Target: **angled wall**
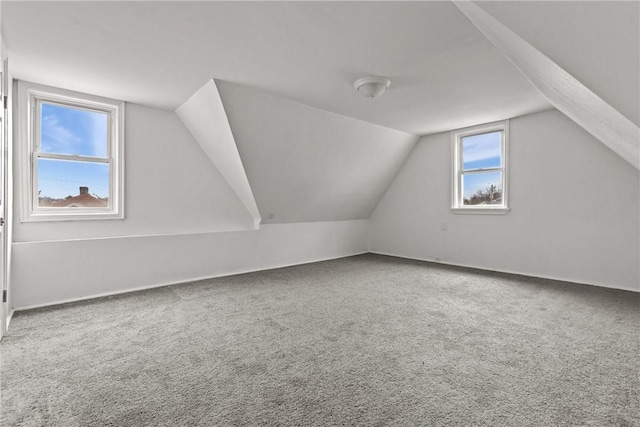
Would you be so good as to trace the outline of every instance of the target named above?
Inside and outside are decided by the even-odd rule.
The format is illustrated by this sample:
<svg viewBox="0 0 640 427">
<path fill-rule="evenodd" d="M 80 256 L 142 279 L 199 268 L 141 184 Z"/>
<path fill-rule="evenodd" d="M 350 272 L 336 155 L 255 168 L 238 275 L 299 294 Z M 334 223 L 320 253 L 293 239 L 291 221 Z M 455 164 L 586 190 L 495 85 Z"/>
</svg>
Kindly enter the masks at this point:
<svg viewBox="0 0 640 427">
<path fill-rule="evenodd" d="M 201 149 L 174 113 L 127 103 L 125 127 L 125 220 L 79 221 L 14 223 L 14 242 L 19 242 L 160 234 L 177 234 L 237 230 L 253 228 L 253 219 L 229 185 L 217 170 L 213 168 Z M 19 203 L 14 203 L 15 218 L 19 218 Z M 15 186 L 16 197 L 20 197 L 19 187 Z"/>
<path fill-rule="evenodd" d="M 260 225 L 260 217 L 251 188 L 247 179 L 236 145 L 215 80 L 211 80 L 200 89 L 188 100 L 176 110 L 176 113 L 201 147 L 211 162 L 229 184 L 254 220 L 254 229 Z"/>
<path fill-rule="evenodd" d="M 264 223 L 280 223 L 367 219 L 418 139 L 416 136 L 329 112 L 227 82 L 218 81 L 218 88 L 248 177 Z"/>
<path fill-rule="evenodd" d="M 10 303 L 15 309 L 43 306 L 185 281 L 342 257 L 366 252 L 367 220 L 268 225 L 254 231 L 254 219 L 233 190 L 174 113 L 127 103 L 126 110 L 126 216 L 124 220 L 33 223 L 13 223 L 14 233 Z M 21 198 L 20 185 L 16 181 L 14 195 Z M 14 202 L 16 209 L 21 205 Z"/>
<path fill-rule="evenodd" d="M 126 105 L 126 205 L 125 220 L 14 224 L 12 272 L 12 308 L 19 309 L 48 305 L 173 283 L 347 256 L 367 252 L 368 217 L 416 141 L 417 137 L 247 90 L 223 92 L 225 105 L 215 103 L 215 87 L 207 86 L 203 98 L 182 110 L 182 120 L 174 113 L 132 104 Z M 248 183 L 233 188 L 234 177 L 241 180 L 245 164 L 252 185 L 265 204 L 259 209 L 284 214 L 275 218 L 288 224 L 266 224 L 256 229 L 257 212 L 243 196 L 254 192 Z M 219 113 L 229 112 L 231 127 L 206 128 L 217 119 L 226 120 L 222 115 L 202 117 L 197 113 L 184 113 L 189 107 L 198 110 L 197 102 L 213 103 Z M 239 151 L 243 158 L 224 155 L 235 151 L 234 133 L 240 134 Z M 246 139 L 245 128 L 252 137 L 263 131 L 265 138 Z M 221 129 L 222 133 L 214 142 L 207 139 Z M 189 131 L 181 121 L 195 120 Z M 212 144 L 222 139 L 226 145 L 212 148 Z"/>
<path fill-rule="evenodd" d="M 450 132 L 423 137 L 387 191 L 370 219 L 370 251 L 399 256 L 563 280 L 629 290 L 640 291 L 640 173 L 557 110 L 515 118 L 510 121 L 510 212 L 506 215 L 456 215 L 451 212 L 451 179 Z M 440 230 L 443 222 L 448 224 L 447 230 Z"/>
</svg>

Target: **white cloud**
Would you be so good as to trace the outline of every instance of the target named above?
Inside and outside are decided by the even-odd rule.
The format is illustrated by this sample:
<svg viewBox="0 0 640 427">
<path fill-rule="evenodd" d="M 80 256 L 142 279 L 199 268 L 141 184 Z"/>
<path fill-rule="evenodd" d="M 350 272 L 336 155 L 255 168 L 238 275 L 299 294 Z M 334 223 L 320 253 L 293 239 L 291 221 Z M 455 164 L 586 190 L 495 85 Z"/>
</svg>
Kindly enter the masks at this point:
<svg viewBox="0 0 640 427">
<path fill-rule="evenodd" d="M 463 138 L 463 158 L 465 163 L 497 157 L 501 155 L 500 133 L 491 133 L 471 136 Z"/>
<path fill-rule="evenodd" d="M 107 118 L 106 114 L 86 111 L 77 111 L 72 116 L 62 120 L 56 113 L 43 115 L 41 129 L 41 149 L 45 152 L 52 152 L 64 154 L 77 154 L 101 157 L 106 157 Z"/>
<path fill-rule="evenodd" d="M 60 124 L 58 118 L 54 116 L 44 116 L 42 119 L 42 124 L 41 129 L 42 133 L 41 137 L 42 151 L 47 152 L 72 153 L 76 151 L 76 147 L 81 143 L 81 139 L 70 130 Z"/>
</svg>

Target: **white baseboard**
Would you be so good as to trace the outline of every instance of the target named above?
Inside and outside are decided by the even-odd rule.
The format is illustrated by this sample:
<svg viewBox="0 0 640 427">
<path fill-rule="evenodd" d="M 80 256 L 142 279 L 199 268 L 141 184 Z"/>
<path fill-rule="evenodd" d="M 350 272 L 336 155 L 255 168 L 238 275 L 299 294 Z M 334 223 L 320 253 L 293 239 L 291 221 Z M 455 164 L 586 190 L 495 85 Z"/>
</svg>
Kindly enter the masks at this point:
<svg viewBox="0 0 640 427">
<path fill-rule="evenodd" d="M 289 263 L 271 266 L 267 268 L 258 268 L 248 269 L 214 275 L 193 278 L 185 281 L 160 283 L 141 287 L 131 288 L 124 290 L 94 294 L 77 298 L 67 299 L 49 303 L 33 305 L 15 308 L 12 310 L 11 315 L 16 311 L 22 311 L 53 306 L 111 296 L 146 290 L 192 282 L 203 280 L 226 277 L 256 272 L 265 271 L 325 261 L 349 257 L 369 253 L 365 250 L 333 257 L 320 258 L 297 263 Z"/>
<path fill-rule="evenodd" d="M 577 284 L 629 291 L 634 292 L 640 292 L 640 290 L 636 289 L 608 286 L 600 284 L 581 282 L 568 279 L 541 275 L 534 275 L 515 271 L 490 269 L 482 267 L 449 262 L 438 261 L 430 259 L 396 254 L 378 251 L 367 251 L 365 250 L 333 257 L 320 258 L 297 263 L 289 263 L 276 265 L 265 268 L 252 268 L 219 274 L 193 278 L 185 281 L 175 282 L 166 282 L 118 291 L 90 295 L 77 298 L 62 300 L 50 303 L 20 307 L 12 309 L 6 321 L 10 322 L 11 318 L 15 312 L 64 304 L 111 296 L 175 285 L 179 284 L 224 277 L 283 268 L 312 263 L 332 260 L 369 253 L 432 263 L 491 272 L 503 273 L 536 278 L 568 282 Z"/>
<path fill-rule="evenodd" d="M 629 288 L 592 283 L 581 281 L 572 280 L 572 279 L 526 273 L 516 271 L 491 269 L 484 267 L 449 262 L 439 261 L 438 260 L 395 254 L 378 251 L 370 251 L 368 252 L 375 254 L 400 258 L 415 260 L 458 267 L 469 268 L 483 271 L 510 274 L 535 278 L 559 281 L 567 282 L 582 285 L 593 286 L 627 291 L 639 293 L 640 289 Z"/>
</svg>

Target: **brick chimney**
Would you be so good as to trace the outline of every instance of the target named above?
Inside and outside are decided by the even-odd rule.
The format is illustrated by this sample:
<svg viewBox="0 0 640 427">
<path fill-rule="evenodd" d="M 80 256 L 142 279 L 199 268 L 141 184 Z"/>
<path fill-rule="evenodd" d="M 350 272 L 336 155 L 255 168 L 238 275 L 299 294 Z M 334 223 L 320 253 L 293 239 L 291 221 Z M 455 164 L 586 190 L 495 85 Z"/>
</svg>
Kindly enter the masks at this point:
<svg viewBox="0 0 640 427">
<path fill-rule="evenodd" d="M 79 189 L 80 195 L 87 194 L 89 194 L 89 188 L 87 187 L 79 187 Z"/>
</svg>

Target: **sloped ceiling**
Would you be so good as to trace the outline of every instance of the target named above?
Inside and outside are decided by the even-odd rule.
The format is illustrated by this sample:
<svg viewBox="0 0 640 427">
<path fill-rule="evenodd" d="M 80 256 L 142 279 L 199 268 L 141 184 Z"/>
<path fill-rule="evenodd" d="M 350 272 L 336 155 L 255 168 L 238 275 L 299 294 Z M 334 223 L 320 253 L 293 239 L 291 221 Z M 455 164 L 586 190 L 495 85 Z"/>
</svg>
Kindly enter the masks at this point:
<svg viewBox="0 0 640 427">
<path fill-rule="evenodd" d="M 2 30 L 15 78 L 96 94 L 173 111 L 215 77 L 234 138 L 263 222 L 284 222 L 366 218 L 416 139 L 412 135 L 428 134 L 545 110 L 553 107 L 451 2 L 2 2 Z M 521 2 L 480 3 L 482 7 L 578 79 L 637 125 L 638 121 L 639 64 L 637 2 Z M 391 77 L 392 85 L 383 97 L 371 101 L 358 96 L 352 88 L 353 80 L 369 73 Z"/>
<path fill-rule="evenodd" d="M 227 82 L 216 82 L 248 177 L 262 217 L 262 223 L 346 220 L 368 218 L 398 170 L 419 138 L 413 135 L 332 113 Z"/>
<path fill-rule="evenodd" d="M 640 128 L 553 61 L 474 3 L 466 1 L 453 1 L 456 5 L 478 29 L 521 73 L 551 104 L 636 168 L 640 170 Z"/>
<path fill-rule="evenodd" d="M 405 132 L 420 135 L 535 112 L 551 107 L 450 2 L 142 2 L 3 2 L 3 30 L 16 78 L 93 93 L 173 111 L 212 78 L 246 86 L 321 109 Z M 351 85 L 356 79 L 368 74 L 386 75 L 392 79 L 391 87 L 384 97 L 371 102 L 357 95 Z"/>
<path fill-rule="evenodd" d="M 534 1 L 508 2 L 475 2 L 482 8 L 548 57 L 636 125 L 640 125 L 640 2 L 636 1 Z"/>
<path fill-rule="evenodd" d="M 197 91 L 193 96 L 177 109 L 176 113 L 206 154 L 209 159 L 222 175 L 240 199 L 247 210 L 254 219 L 255 229 L 260 223 L 260 215 L 239 154 L 217 86 L 213 79 Z"/>
</svg>

